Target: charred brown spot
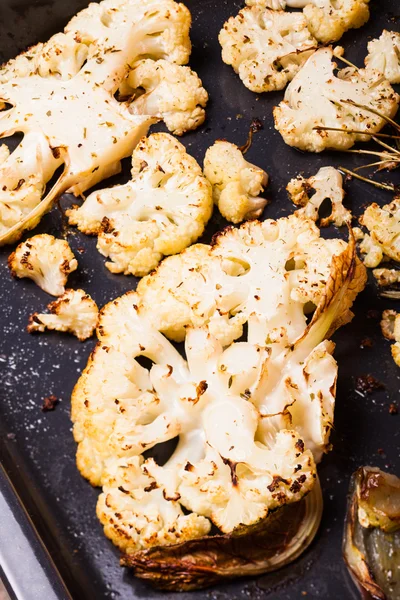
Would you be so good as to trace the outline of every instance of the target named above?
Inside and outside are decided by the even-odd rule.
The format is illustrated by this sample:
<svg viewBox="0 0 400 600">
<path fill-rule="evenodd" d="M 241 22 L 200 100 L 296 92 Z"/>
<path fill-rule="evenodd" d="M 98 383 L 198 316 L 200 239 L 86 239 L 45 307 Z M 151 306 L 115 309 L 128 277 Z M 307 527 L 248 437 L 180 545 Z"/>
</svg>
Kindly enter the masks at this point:
<svg viewBox="0 0 400 600">
<path fill-rule="evenodd" d="M 170 377 L 173 372 L 173 367 L 170 365 L 166 365 L 168 369 L 168 373 L 167 373 L 166 377 Z"/>
<path fill-rule="evenodd" d="M 227 458 L 225 458 L 221 456 L 221 458 L 224 463 L 225 464 L 229 466 L 231 473 L 232 486 L 237 487 L 239 482 L 238 483 L 238 478 L 236 473 L 236 469 L 237 463 L 234 462 Z"/>
<path fill-rule="evenodd" d="M 43 399 L 43 403 L 41 409 L 43 412 L 52 411 L 54 410 L 59 401 L 57 397 L 55 395 L 51 395 Z"/>
<path fill-rule="evenodd" d="M 267 486 L 267 488 L 270 492 L 274 492 L 279 486 L 282 483 L 286 485 L 290 485 L 290 480 L 285 479 L 278 475 L 275 475 L 271 484 Z"/>
<path fill-rule="evenodd" d="M 144 488 L 144 491 L 147 492 L 151 492 L 153 490 L 158 488 L 158 486 L 156 482 L 154 480 L 150 485 Z"/>
<path fill-rule="evenodd" d="M 389 406 L 389 414 L 393 415 L 397 415 L 398 413 L 398 408 L 396 404 L 395 403 L 391 403 Z"/>
<path fill-rule="evenodd" d="M 295 445 L 295 448 L 301 453 L 305 452 L 304 451 L 304 443 L 302 439 L 298 439 Z"/>
<path fill-rule="evenodd" d="M 52 148 L 51 150 L 54 158 L 56 159 L 60 158 L 61 152 L 59 147 L 54 147 L 56 148 Z"/>
<path fill-rule="evenodd" d="M 355 384 L 355 390 L 363 394 L 370 394 L 377 390 L 385 390 L 385 385 L 373 376 L 368 374 L 369 375 L 363 375 L 356 377 Z"/>
<path fill-rule="evenodd" d="M 101 231 L 105 233 L 111 233 L 114 231 L 114 227 L 113 227 L 109 218 L 108 217 L 104 217 L 102 220 L 101 225 Z"/>
<path fill-rule="evenodd" d="M 188 461 L 185 466 L 184 469 L 186 471 L 192 472 L 194 470 L 194 466 Z"/>
<path fill-rule="evenodd" d="M 165 490 L 163 490 L 163 496 L 165 500 L 170 501 L 178 501 L 181 497 L 181 495 L 177 492 L 172 496 L 168 496 Z"/>
<path fill-rule="evenodd" d="M 293 493 L 297 493 L 300 491 L 303 484 L 306 480 L 306 476 L 307 475 L 303 474 L 295 480 L 292 484 L 290 488 L 290 491 Z"/>
</svg>

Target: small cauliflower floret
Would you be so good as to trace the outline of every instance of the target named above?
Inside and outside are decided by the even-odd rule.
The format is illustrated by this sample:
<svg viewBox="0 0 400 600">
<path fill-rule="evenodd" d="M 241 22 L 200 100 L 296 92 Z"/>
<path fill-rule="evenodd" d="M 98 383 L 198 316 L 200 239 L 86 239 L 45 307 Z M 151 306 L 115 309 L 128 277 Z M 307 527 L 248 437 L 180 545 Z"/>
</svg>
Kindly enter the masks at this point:
<svg viewBox="0 0 400 600">
<path fill-rule="evenodd" d="M 131 113 L 138 115 L 149 115 L 163 119 L 168 129 L 176 135 L 181 135 L 187 131 L 196 129 L 204 122 L 205 116 L 204 108 L 208 100 L 208 95 L 199 77 L 189 67 L 177 65 L 165 60 L 157 60 L 145 59 L 136 63 L 130 73 L 124 86 L 124 94 L 128 93 L 133 96 L 133 101 L 129 104 Z"/>
<path fill-rule="evenodd" d="M 59 298 L 55 301 L 51 302 L 47 307 L 51 314 L 43 314 L 35 313 L 30 316 L 27 328 L 29 333 L 38 332 L 43 332 L 46 330 L 56 330 L 62 332 L 69 332 L 76 336 L 81 342 L 92 336 L 97 324 L 98 312 L 98 308 L 96 304 L 90 296 L 80 289 L 76 290 L 69 289 Z"/>
<path fill-rule="evenodd" d="M 369 230 L 369 234 L 364 234 L 362 230 L 358 228 L 355 229 L 356 239 L 361 240 L 360 251 L 365 255 L 364 262 L 366 266 L 372 268 L 376 267 L 384 260 L 391 259 L 400 263 L 400 197 L 395 197 L 393 201 L 389 204 L 381 207 L 374 203 L 367 207 L 364 213 L 360 218 L 360 223 Z"/>
<path fill-rule="evenodd" d="M 260 198 L 259 194 L 263 192 L 268 183 L 268 176 L 266 172 L 245 160 L 243 154 L 235 144 L 218 140 L 207 150 L 204 161 L 204 174 L 211 183 L 213 190 L 213 199 L 223 217 L 233 223 L 239 223 L 247 219 L 253 219 L 260 216 L 267 202 L 266 198 Z"/>
<path fill-rule="evenodd" d="M 381 325 L 381 329 L 384 336 L 387 339 L 395 342 L 391 347 L 392 356 L 396 364 L 400 367 L 400 314 L 393 310 L 385 310 L 382 315 Z"/>
<path fill-rule="evenodd" d="M 328 148 L 341 150 L 350 148 L 356 141 L 369 141 L 371 134 L 379 132 L 386 123 L 385 117 L 393 118 L 397 112 L 400 98 L 379 71 L 370 68 L 362 69 L 349 68 L 343 69 L 335 75 L 336 64 L 332 62 L 333 52 L 332 48 L 322 48 L 311 56 L 286 89 L 284 99 L 274 110 L 275 127 L 289 146 L 312 152 L 320 152 Z M 341 131 L 328 130 L 323 128 L 338 129 Z M 381 116 L 371 111 L 378 111 Z"/>
<path fill-rule="evenodd" d="M 373 270 L 373 275 L 377 282 L 380 287 L 387 287 L 395 284 L 400 282 L 400 270 L 385 268 L 379 268 Z"/>
<path fill-rule="evenodd" d="M 235 71 L 248 89 L 255 92 L 265 92 L 283 89 L 293 78 L 310 55 L 315 50 L 317 43 L 308 30 L 306 20 L 303 15 L 295 13 L 275 12 L 254 6 L 242 9 L 236 17 L 231 17 L 225 24 L 219 35 L 219 41 L 222 47 L 222 58 L 225 63 L 232 66 Z"/>
<path fill-rule="evenodd" d="M 379 38 L 373 40 L 368 43 L 368 54 L 365 59 L 365 66 L 375 69 L 382 73 L 389 82 L 393 84 L 400 84 L 400 33 L 384 30 Z"/>
<path fill-rule="evenodd" d="M 77 269 L 78 264 L 67 241 L 58 239 L 51 235 L 45 234 L 39 234 L 20 244 L 13 253 L 9 256 L 8 263 L 12 275 L 19 278 L 27 277 L 31 279 L 42 289 L 49 294 L 56 296 L 60 296 L 64 294 L 65 290 L 65 286 L 69 274 Z"/>
<path fill-rule="evenodd" d="M 86 200 L 83 205 L 67 211 L 69 222 L 87 234 L 99 234 L 97 247 L 102 254 L 110 259 L 105 265 L 112 272 L 143 276 L 155 268 L 164 256 L 180 252 L 200 237 L 212 212 L 212 198 L 211 187 L 194 158 L 187 154 L 185 147 L 169 134 L 155 133 L 147 138 L 143 138 L 132 155 L 132 180 L 126 184 L 94 192 Z"/>
<path fill-rule="evenodd" d="M 300 175 L 290 181 L 286 188 L 293 203 L 302 207 L 294 214 L 303 215 L 316 221 L 319 219 L 319 210 L 324 200 L 330 199 L 332 207 L 330 215 L 320 220 L 320 226 L 324 227 L 332 223 L 339 227 L 351 221 L 351 212 L 343 206 L 343 201 L 345 194 L 343 187 L 343 179 L 339 171 L 332 167 L 323 167 L 318 171 L 316 175 L 307 179 Z"/>
</svg>

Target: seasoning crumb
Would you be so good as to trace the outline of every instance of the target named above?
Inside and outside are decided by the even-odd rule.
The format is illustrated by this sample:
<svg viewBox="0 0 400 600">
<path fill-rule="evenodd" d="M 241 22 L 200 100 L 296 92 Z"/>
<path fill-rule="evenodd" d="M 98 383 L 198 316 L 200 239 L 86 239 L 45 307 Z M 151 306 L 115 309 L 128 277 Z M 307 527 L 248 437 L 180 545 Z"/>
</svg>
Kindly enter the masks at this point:
<svg viewBox="0 0 400 600">
<path fill-rule="evenodd" d="M 373 342 L 371 338 L 366 337 L 366 338 L 363 339 L 360 344 L 360 348 L 364 349 L 365 348 L 369 348 L 373 347 Z"/>
<path fill-rule="evenodd" d="M 380 319 L 380 313 L 379 311 L 374 309 L 369 309 L 367 313 L 367 318 L 374 319 Z"/>
<path fill-rule="evenodd" d="M 11 440 L 12 440 L 12 441 L 16 439 L 16 434 L 14 433 L 7 433 L 6 438 L 6 439 Z"/>
<path fill-rule="evenodd" d="M 362 375 L 355 378 L 355 390 L 360 393 L 365 393 L 370 394 L 377 390 L 384 390 L 386 386 L 372 375 Z"/>
<path fill-rule="evenodd" d="M 378 452 L 379 455 L 384 456 L 385 456 L 385 450 L 384 452 L 383 448 L 378 448 L 377 452 Z"/>
<path fill-rule="evenodd" d="M 76 249 L 78 250 L 77 251 L 81 254 L 85 253 L 85 248 L 81 247 L 80 247 Z"/>
<path fill-rule="evenodd" d="M 58 403 L 59 401 L 57 397 L 53 395 L 44 398 L 43 403 L 41 410 L 44 412 L 53 411 Z"/>
<path fill-rule="evenodd" d="M 389 406 L 389 414 L 393 415 L 397 415 L 398 413 L 398 408 L 396 404 L 395 403 L 391 403 Z"/>
</svg>

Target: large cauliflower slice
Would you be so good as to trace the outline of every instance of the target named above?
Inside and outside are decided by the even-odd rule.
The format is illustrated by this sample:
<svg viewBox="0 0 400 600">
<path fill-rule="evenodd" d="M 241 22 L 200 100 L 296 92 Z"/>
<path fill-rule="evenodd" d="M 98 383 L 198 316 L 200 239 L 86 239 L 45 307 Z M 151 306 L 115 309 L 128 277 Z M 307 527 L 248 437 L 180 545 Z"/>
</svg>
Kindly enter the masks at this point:
<svg viewBox="0 0 400 600">
<path fill-rule="evenodd" d="M 3 137 L 19 132 L 25 134 L 22 142 L 0 167 L 2 186 L 0 193 L 0 245 L 19 238 L 23 230 L 33 228 L 62 192 L 68 190 L 78 195 L 106 177 L 119 172 L 121 158 L 128 156 L 154 120 L 152 116 L 132 114 L 127 103 L 117 101 L 114 96 L 133 64 L 142 57 L 164 58 L 181 63 L 187 62 L 190 51 L 189 29 L 191 16 L 187 8 L 170 0 L 105 0 L 98 4 L 93 3 L 72 19 L 62 34 L 57 34 L 45 44 L 39 44 L 5 65 L 0 71 L 0 99 L 5 108 L 0 113 L 0 133 Z M 63 165 L 65 170 L 43 198 L 46 186 L 58 167 Z"/>
<path fill-rule="evenodd" d="M 204 108 L 208 100 L 208 95 L 199 77 L 188 67 L 175 64 L 161 59 L 156 61 L 149 59 L 144 59 L 137 62 L 129 74 L 123 88 L 123 93 L 133 97 L 130 106 L 130 110 L 133 114 L 142 115 L 150 115 L 162 118 L 169 130 L 176 135 L 181 135 L 187 131 L 195 129 L 203 123 L 205 118 L 205 112 Z"/>
<path fill-rule="evenodd" d="M 310 218 L 316 221 L 319 219 L 319 211 L 325 199 L 330 199 L 332 207 L 330 215 L 320 219 L 320 226 L 324 227 L 332 223 L 339 227 L 345 224 L 351 222 L 351 212 L 343 206 L 343 201 L 345 194 L 343 187 L 343 180 L 342 176 L 338 170 L 332 167 L 322 167 L 315 175 L 307 179 L 300 175 L 290 181 L 286 188 L 293 203 L 302 207 L 296 213 Z"/>
<path fill-rule="evenodd" d="M 400 33 L 384 30 L 379 38 L 373 40 L 368 43 L 368 54 L 365 60 L 366 66 L 377 70 L 384 74 L 385 78 L 392 84 L 396 84 L 400 83 Z"/>
<path fill-rule="evenodd" d="M 395 342 L 391 347 L 391 352 L 394 360 L 396 364 L 400 367 L 400 314 L 393 310 L 385 310 L 382 315 L 381 326 L 382 332 L 385 338 Z"/>
<path fill-rule="evenodd" d="M 97 325 L 98 313 L 98 308 L 95 302 L 87 293 L 80 289 L 76 290 L 69 289 L 59 298 L 47 306 L 51 314 L 43 314 L 35 313 L 30 316 L 27 329 L 29 333 L 38 332 L 43 332 L 46 330 L 56 330 L 62 332 L 69 332 L 76 336 L 81 342 L 92 336 Z"/>
<path fill-rule="evenodd" d="M 219 41 L 222 47 L 222 58 L 225 63 L 232 66 L 247 88 L 255 92 L 265 92 L 283 89 L 292 79 L 306 60 L 315 49 L 317 44 L 315 39 L 308 30 L 306 20 L 303 15 L 268 10 L 257 7 L 246 7 L 240 11 L 236 17 L 231 17 L 225 24 L 219 35 Z"/>
<path fill-rule="evenodd" d="M 391 259 L 400 263 L 400 197 L 396 197 L 390 204 L 381 207 L 374 203 L 367 207 L 364 213 L 360 218 L 360 223 L 369 230 L 369 234 L 365 234 L 361 229 L 355 228 L 356 239 L 361 240 L 360 251 L 365 254 L 364 261 L 366 266 L 372 268 L 376 267 L 384 260 Z"/>
<path fill-rule="evenodd" d="M 266 172 L 245 160 L 243 154 L 236 145 L 223 140 L 218 140 L 207 150 L 204 160 L 204 174 L 212 185 L 214 201 L 223 217 L 232 223 L 239 223 L 247 219 L 253 219 L 260 216 L 267 202 L 266 198 L 260 198 L 259 194 L 263 192 L 268 183 L 268 176 Z"/>
<path fill-rule="evenodd" d="M 400 98 L 379 71 L 369 68 L 364 69 L 346 68 L 335 74 L 336 63 L 332 62 L 333 52 L 332 48 L 322 48 L 311 56 L 301 70 L 286 89 L 284 100 L 274 110 L 275 127 L 288 145 L 312 152 L 320 152 L 327 148 L 342 149 L 350 148 L 356 141 L 369 141 L 369 135 L 380 131 L 386 122 L 384 117 L 393 118 L 397 112 Z M 325 130 L 324 128 L 340 129 L 340 131 Z M 378 116 L 377 111 L 383 116 Z"/>
<path fill-rule="evenodd" d="M 246 0 L 246 4 L 252 6 L 261 6 L 275 10 L 283 10 L 287 7 L 292 8 L 304 8 L 303 13 L 307 21 L 307 25 L 311 33 L 319 42 L 326 43 L 339 40 L 346 31 L 353 28 L 358 28 L 365 24 L 368 20 L 370 15 L 369 8 L 369 0 Z"/>
<path fill-rule="evenodd" d="M 74 208 L 67 212 L 70 223 L 76 225 L 85 233 L 98 235 L 98 250 L 111 260 L 105 264 L 111 272 L 143 276 L 156 267 L 163 256 L 180 252 L 200 237 L 212 212 L 212 198 L 211 187 L 194 158 L 187 154 L 184 146 L 169 134 L 155 133 L 141 141 L 134 151 L 132 157 L 132 180 L 126 184 L 94 192 L 87 199 L 81 207 Z"/>
<path fill-rule="evenodd" d="M 20 244 L 12 254 L 8 257 L 8 265 L 13 276 L 20 278 L 26 277 L 31 279 L 42 289 L 46 292 L 54 296 L 60 296 L 64 294 L 65 290 L 65 286 L 69 274 L 77 269 L 78 264 L 70 247 L 67 241 L 54 238 L 54 236 L 46 234 L 39 234 L 31 238 Z"/>
</svg>

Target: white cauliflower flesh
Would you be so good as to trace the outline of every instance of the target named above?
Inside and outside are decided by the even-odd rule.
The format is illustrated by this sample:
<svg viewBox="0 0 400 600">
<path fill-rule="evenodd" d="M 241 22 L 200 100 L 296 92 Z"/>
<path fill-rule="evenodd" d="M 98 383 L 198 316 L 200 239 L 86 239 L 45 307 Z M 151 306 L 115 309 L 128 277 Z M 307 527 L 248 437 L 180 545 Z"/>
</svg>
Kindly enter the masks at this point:
<svg viewBox="0 0 400 600">
<path fill-rule="evenodd" d="M 400 33 L 384 30 L 379 38 L 373 40 L 368 43 L 368 54 L 365 60 L 366 66 L 375 69 L 384 74 L 385 78 L 392 84 L 400 84 Z"/>
<path fill-rule="evenodd" d="M 360 223 L 368 229 L 369 233 L 365 234 L 361 229 L 355 228 L 356 239 L 360 240 L 360 252 L 365 255 L 364 260 L 364 264 L 370 268 L 376 268 L 382 261 L 391 259 L 400 263 L 400 197 L 398 196 L 389 204 L 381 207 L 374 203 L 367 207 L 364 213 L 360 218 Z"/>
<path fill-rule="evenodd" d="M 285 10 L 286 7 L 291 8 L 304 8 L 303 13 L 307 21 L 307 25 L 311 33 L 319 42 L 325 43 L 336 41 L 340 39 L 347 30 L 355 28 L 359 28 L 367 22 L 370 16 L 369 7 L 369 0 L 246 0 L 246 4 L 250 6 L 260 6 L 276 10 Z"/>
<path fill-rule="evenodd" d="M 105 0 L 98 4 L 93 3 L 73 18 L 62 33 L 56 35 L 45 44 L 39 44 L 0 68 L 0 100 L 4 108 L 0 113 L 0 134 L 4 137 L 20 131 L 24 136 L 22 142 L 0 167 L 2 186 L 0 193 L 0 244 L 7 243 L 19 238 L 23 230 L 33 228 L 62 192 L 67 190 L 79 195 L 102 179 L 119 172 L 121 159 L 129 155 L 155 118 L 148 115 L 134 115 L 129 108 L 129 102 L 119 102 L 113 97 L 133 64 L 144 56 L 159 59 L 168 56 L 168 60 L 186 63 L 190 52 L 189 28 L 190 14 L 187 8 L 171 0 Z M 63 174 L 43 198 L 46 186 L 57 168 L 63 165 Z"/>
<path fill-rule="evenodd" d="M 294 214 L 303 215 L 315 221 L 319 220 L 319 210 L 324 200 L 328 199 L 331 201 L 332 209 L 330 215 L 320 219 L 320 226 L 324 227 L 332 223 L 339 227 L 351 221 L 351 212 L 343 206 L 343 201 L 345 194 L 343 187 L 343 180 L 342 176 L 338 170 L 332 167 L 322 167 L 315 176 L 310 177 L 307 179 L 300 175 L 290 181 L 286 189 L 293 203 L 302 207 Z"/>
<path fill-rule="evenodd" d="M 381 326 L 382 332 L 385 338 L 395 342 L 391 347 L 391 352 L 396 365 L 400 367 L 400 314 L 393 310 L 385 310 L 382 315 Z"/>
<path fill-rule="evenodd" d="M 231 17 L 225 24 L 219 35 L 219 41 L 222 47 L 222 58 L 225 63 L 232 66 L 246 87 L 254 92 L 265 92 L 283 89 L 293 78 L 310 55 L 315 50 L 317 43 L 308 30 L 306 20 L 302 14 L 281 12 L 276 12 L 257 7 L 246 7 L 240 11 L 236 17 Z"/>
<path fill-rule="evenodd" d="M 169 131 L 176 135 L 182 135 L 184 132 L 198 128 L 205 120 L 205 107 L 208 100 L 208 95 L 199 77 L 189 67 L 177 65 L 164 60 L 143 59 L 135 64 L 128 76 L 123 88 L 124 93 L 134 97 L 130 104 L 130 111 L 137 115 L 150 115 L 163 119 Z"/>
<path fill-rule="evenodd" d="M 386 123 L 385 117 L 393 118 L 397 112 L 400 98 L 379 71 L 370 68 L 362 69 L 348 68 L 340 70 L 335 76 L 336 63 L 332 62 L 333 52 L 332 48 L 322 48 L 311 56 L 300 71 L 286 89 L 284 99 L 274 110 L 275 127 L 281 134 L 287 145 L 311 152 L 320 152 L 328 148 L 341 150 L 350 148 L 356 141 L 369 141 L 370 135 L 379 132 Z M 333 128 L 341 131 L 324 130 L 319 128 Z M 381 116 L 371 111 L 378 111 Z"/>
<path fill-rule="evenodd" d="M 141 140 L 132 155 L 132 180 L 125 184 L 93 192 L 81 206 L 67 211 L 70 223 L 78 226 L 83 233 L 98 234 L 98 250 L 110 260 L 105 264 L 111 272 L 142 276 L 154 269 L 165 255 L 179 253 L 202 235 L 205 226 L 211 215 L 213 206 L 211 187 L 195 159 L 186 153 L 185 147 L 169 134 L 155 133 Z"/>
<path fill-rule="evenodd" d="M 35 313 L 30 316 L 29 323 L 27 329 L 29 333 L 38 332 L 43 332 L 46 330 L 56 330 L 62 332 L 69 332 L 75 336 L 81 341 L 83 341 L 92 336 L 96 328 L 98 316 L 98 307 L 91 297 L 81 289 L 75 290 L 69 289 L 59 298 L 55 301 L 51 302 L 47 307 L 51 314 L 43 314 Z"/>
<path fill-rule="evenodd" d="M 266 172 L 245 160 L 243 154 L 235 144 L 218 140 L 207 150 L 204 161 L 204 174 L 212 185 L 214 201 L 223 217 L 233 223 L 239 223 L 247 219 L 253 219 L 259 217 L 267 203 L 267 199 L 259 197 L 268 183 L 268 176 Z"/>
<path fill-rule="evenodd" d="M 42 289 L 49 294 L 55 296 L 60 296 L 64 294 L 67 280 L 69 274 L 77 269 L 78 264 L 70 247 L 67 241 L 54 238 L 54 236 L 46 234 L 40 234 L 30 238 L 17 246 L 16 250 L 8 257 L 8 265 L 13 276 L 20 278 L 26 277 L 31 279 Z"/>
</svg>

